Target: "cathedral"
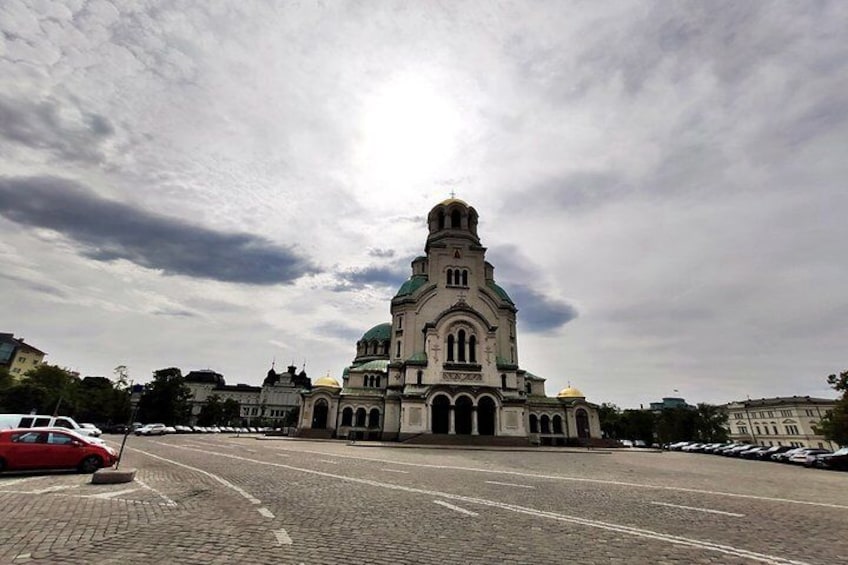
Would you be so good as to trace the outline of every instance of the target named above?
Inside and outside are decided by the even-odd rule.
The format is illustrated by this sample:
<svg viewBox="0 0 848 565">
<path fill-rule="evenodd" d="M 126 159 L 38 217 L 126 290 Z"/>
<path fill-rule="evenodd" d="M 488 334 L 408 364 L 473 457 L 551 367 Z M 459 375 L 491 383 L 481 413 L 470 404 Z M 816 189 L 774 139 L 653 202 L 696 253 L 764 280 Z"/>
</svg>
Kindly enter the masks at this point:
<svg viewBox="0 0 848 565">
<path fill-rule="evenodd" d="M 494 267 L 485 258 L 486 249 L 478 237 L 478 215 L 475 209 L 459 199 L 451 198 L 435 206 L 429 213 L 425 255 L 413 259 L 411 277 L 401 285 L 390 304 L 391 321 L 369 329 L 356 344 L 356 358 L 341 374 L 341 382 L 329 375 L 316 379 L 310 388 L 302 390 L 298 434 L 305 437 L 389 440 L 430 443 L 443 441 L 557 445 L 584 443 L 601 436 L 596 405 L 587 402 L 582 392 L 569 386 L 552 398 L 545 395 L 545 379 L 520 368 L 516 324 L 518 309 L 506 291 L 494 281 Z"/>
</svg>

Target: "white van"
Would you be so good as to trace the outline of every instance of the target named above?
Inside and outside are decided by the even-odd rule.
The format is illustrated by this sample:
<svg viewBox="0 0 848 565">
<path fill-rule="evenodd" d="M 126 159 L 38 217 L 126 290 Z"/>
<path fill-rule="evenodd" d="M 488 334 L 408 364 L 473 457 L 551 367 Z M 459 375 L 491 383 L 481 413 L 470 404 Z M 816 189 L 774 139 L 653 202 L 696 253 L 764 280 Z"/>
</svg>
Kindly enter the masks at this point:
<svg viewBox="0 0 848 565">
<path fill-rule="evenodd" d="M 31 414 L 0 414 L 0 429 L 29 428 L 65 428 L 84 436 L 94 437 L 92 432 L 96 431 L 82 427 L 70 417 L 64 416 L 37 415 Z"/>
</svg>

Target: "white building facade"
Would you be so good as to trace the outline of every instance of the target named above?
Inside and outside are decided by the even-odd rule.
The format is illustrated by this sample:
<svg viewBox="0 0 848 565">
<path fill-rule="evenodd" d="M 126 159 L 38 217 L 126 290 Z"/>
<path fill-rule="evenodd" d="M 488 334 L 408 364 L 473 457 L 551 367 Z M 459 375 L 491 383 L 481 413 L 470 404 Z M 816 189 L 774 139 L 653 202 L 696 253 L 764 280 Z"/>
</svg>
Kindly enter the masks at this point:
<svg viewBox="0 0 848 565">
<path fill-rule="evenodd" d="M 329 376 L 317 379 L 312 389 L 303 393 L 300 427 L 301 435 L 411 440 L 428 436 L 486 436 L 513 439 L 518 443 L 537 438 L 543 443 L 563 443 L 569 439 L 588 439 L 601 437 L 596 405 L 587 403 L 580 392 L 569 387 L 554 399 L 545 397 L 544 380 L 520 368 L 516 327 L 517 308 L 509 296 L 494 280 L 494 268 L 487 260 L 477 232 L 478 216 L 474 208 L 457 199 L 449 199 L 435 206 L 429 213 L 425 255 L 413 259 L 411 277 L 402 285 L 391 302 L 391 322 L 373 327 L 358 341 L 355 361 L 343 372 L 341 382 Z"/>
<path fill-rule="evenodd" d="M 730 440 L 768 446 L 783 446 L 821 448 L 834 450 L 839 447 L 816 432 L 816 426 L 822 417 L 836 406 L 836 400 L 819 398 L 792 396 L 739 401 L 727 404 L 728 421 L 727 425 Z"/>
</svg>

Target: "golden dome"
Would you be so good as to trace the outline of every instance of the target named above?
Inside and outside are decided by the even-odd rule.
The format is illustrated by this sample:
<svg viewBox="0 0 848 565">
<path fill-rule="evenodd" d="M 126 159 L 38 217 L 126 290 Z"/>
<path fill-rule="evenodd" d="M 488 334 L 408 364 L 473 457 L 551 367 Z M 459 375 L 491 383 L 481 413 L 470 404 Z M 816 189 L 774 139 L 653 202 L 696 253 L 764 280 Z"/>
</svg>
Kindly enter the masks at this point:
<svg viewBox="0 0 848 565">
<path fill-rule="evenodd" d="M 446 206 L 456 203 L 460 204 L 466 207 L 469 207 L 467 203 L 464 201 L 460 199 L 453 197 L 451 197 L 441 202 L 439 205 Z"/>
<path fill-rule="evenodd" d="M 560 391 L 557 395 L 557 398 L 585 398 L 585 395 L 579 390 L 570 386 L 568 386 Z"/>
<path fill-rule="evenodd" d="M 341 388 L 340 384 L 335 378 L 331 377 L 328 372 L 328 374 L 324 376 L 319 378 L 314 382 L 313 386 L 318 387 L 337 388 L 337 389 Z"/>
</svg>

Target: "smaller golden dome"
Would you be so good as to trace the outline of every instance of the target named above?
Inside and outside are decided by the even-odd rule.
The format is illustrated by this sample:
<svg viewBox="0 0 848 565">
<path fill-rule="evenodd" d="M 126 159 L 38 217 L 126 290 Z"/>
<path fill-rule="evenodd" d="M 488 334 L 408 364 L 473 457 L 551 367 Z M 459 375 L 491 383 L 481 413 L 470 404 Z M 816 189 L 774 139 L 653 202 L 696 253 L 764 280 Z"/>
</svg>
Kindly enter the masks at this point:
<svg viewBox="0 0 848 565">
<path fill-rule="evenodd" d="M 451 197 L 441 202 L 440 205 L 444 206 L 448 206 L 452 204 L 457 203 L 462 205 L 468 208 L 468 204 L 464 201 L 460 199 L 453 197 Z"/>
<path fill-rule="evenodd" d="M 340 384 L 335 378 L 331 377 L 328 372 L 328 374 L 324 376 L 319 378 L 314 382 L 313 386 L 318 387 L 337 388 L 341 388 Z"/>
<path fill-rule="evenodd" d="M 560 391 L 557 395 L 558 398 L 585 398 L 585 395 L 579 390 L 570 386 L 568 386 Z"/>
</svg>

